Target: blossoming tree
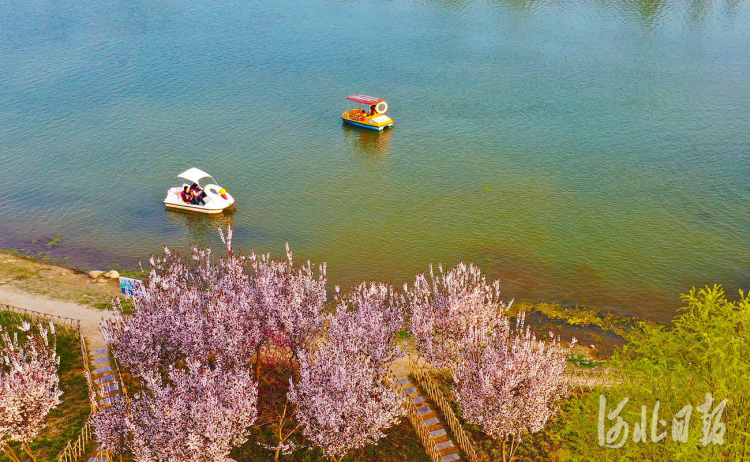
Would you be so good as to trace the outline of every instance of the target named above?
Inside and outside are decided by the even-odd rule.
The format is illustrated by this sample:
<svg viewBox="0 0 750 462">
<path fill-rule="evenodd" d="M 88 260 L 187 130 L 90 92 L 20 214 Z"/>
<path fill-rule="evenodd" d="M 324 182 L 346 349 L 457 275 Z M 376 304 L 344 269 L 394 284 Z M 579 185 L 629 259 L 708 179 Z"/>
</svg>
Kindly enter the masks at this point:
<svg viewBox="0 0 750 462">
<path fill-rule="evenodd" d="M 351 450 L 375 443 L 385 436 L 384 431 L 396 423 L 403 414 L 402 399 L 389 382 L 384 368 L 386 363 L 403 355 L 395 341 L 395 335 L 402 328 L 404 321 L 402 297 L 395 295 L 391 286 L 375 282 L 361 284 L 345 295 L 336 295 L 337 311 L 329 317 L 326 336 L 320 339 L 318 350 L 300 352 L 299 382 L 290 384 L 289 399 L 296 406 L 298 422 L 304 427 L 303 433 L 333 461 L 340 461 Z"/>
<path fill-rule="evenodd" d="M 164 257 L 152 257 L 150 274 L 144 288 L 134 300 L 135 307 L 131 316 L 126 313 L 119 301 L 107 313 L 101 327 L 102 334 L 116 357 L 129 371 L 140 376 L 156 369 L 163 370 L 188 358 L 220 358 L 225 364 L 242 366 L 253 358 L 260 342 L 261 332 L 249 278 L 245 268 L 246 257 L 231 250 L 231 229 L 227 241 L 227 255 L 216 264 L 209 249 L 194 248 L 190 264 L 183 263 L 178 254 L 166 248 Z"/>
<path fill-rule="evenodd" d="M 445 274 L 441 264 L 436 276 L 431 265 L 429 280 L 423 273 L 416 276 L 414 285 L 410 290 L 405 283 L 404 289 L 407 295 L 410 316 L 409 321 L 409 329 L 419 349 L 428 361 L 437 367 L 454 369 L 461 359 L 470 332 L 477 330 L 488 332 L 507 331 L 507 319 L 502 315 L 510 305 L 506 306 L 499 296 L 499 281 L 488 283 L 485 276 L 475 265 L 460 263 Z"/>
<path fill-rule="evenodd" d="M 124 449 L 131 450 L 136 461 L 191 462 L 226 462 L 231 449 L 247 440 L 248 429 L 256 419 L 257 386 L 248 369 L 227 370 L 220 362 L 212 368 L 190 359 L 185 370 L 170 367 L 167 381 L 163 380 L 159 372 L 146 373 L 143 382 L 143 389 L 128 401 L 121 397 L 113 406 L 94 415 L 92 422 L 98 439 L 109 451 L 120 452 Z"/>
<path fill-rule="evenodd" d="M 342 296 L 337 286 L 337 305 L 336 314 L 329 316 L 328 333 L 328 341 L 347 349 L 353 353 L 365 356 L 376 370 L 381 370 L 385 364 L 403 356 L 403 353 L 395 341 L 396 334 L 404 327 L 405 297 L 395 293 L 392 286 L 384 283 L 371 282 L 370 284 L 362 283 Z"/>
<path fill-rule="evenodd" d="M 552 340 L 549 344 L 539 340 L 526 324 L 523 315 L 518 318 L 515 331 L 504 335 L 490 335 L 485 331 L 474 331 L 467 337 L 467 346 L 454 372 L 456 383 L 455 394 L 463 416 L 467 421 L 480 427 L 490 437 L 500 441 L 503 462 L 512 460 L 525 434 L 540 431 L 556 410 L 555 403 L 570 392 L 565 377 L 566 361 L 575 340 L 566 348 L 561 348 L 559 338 L 550 334 Z"/>
<path fill-rule="evenodd" d="M 8 331 L 0 328 L 0 447 L 7 456 L 15 462 L 19 462 L 19 457 L 7 443 L 14 441 L 20 442 L 23 449 L 32 460 L 36 461 L 29 444 L 45 426 L 45 419 L 50 411 L 61 403 L 60 397 L 63 393 L 59 386 L 58 366 L 59 358 L 56 353 L 56 339 L 53 323 L 47 329 L 41 325 L 33 326 L 28 323 L 23 323 L 20 328 L 25 341 L 19 341 L 18 332 L 11 337 Z"/>
<path fill-rule="evenodd" d="M 303 435 L 317 446 L 334 462 L 339 462 L 351 450 L 375 443 L 385 436 L 383 431 L 397 423 L 404 410 L 400 405 L 403 398 L 388 384 L 383 374 L 379 373 L 368 357 L 337 343 L 329 343 L 314 354 L 300 353 L 299 382 L 290 385 L 289 398 L 297 407 L 297 419 L 303 426 Z"/>
</svg>

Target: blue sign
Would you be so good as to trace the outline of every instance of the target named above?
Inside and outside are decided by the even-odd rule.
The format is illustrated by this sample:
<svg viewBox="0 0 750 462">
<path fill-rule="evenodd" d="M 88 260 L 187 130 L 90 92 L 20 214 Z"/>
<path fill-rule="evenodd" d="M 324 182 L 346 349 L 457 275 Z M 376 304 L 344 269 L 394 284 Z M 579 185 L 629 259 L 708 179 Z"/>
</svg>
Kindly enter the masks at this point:
<svg viewBox="0 0 750 462">
<path fill-rule="evenodd" d="M 144 281 L 137 279 L 124 277 L 120 277 L 119 279 L 122 293 L 129 296 L 141 296 L 144 290 Z"/>
</svg>

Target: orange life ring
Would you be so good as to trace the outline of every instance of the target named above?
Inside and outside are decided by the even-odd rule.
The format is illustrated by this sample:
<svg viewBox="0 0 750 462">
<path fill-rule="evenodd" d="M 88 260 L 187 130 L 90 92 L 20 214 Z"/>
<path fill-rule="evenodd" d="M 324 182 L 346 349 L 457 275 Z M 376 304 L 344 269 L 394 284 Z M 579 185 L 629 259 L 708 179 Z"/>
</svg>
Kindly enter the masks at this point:
<svg viewBox="0 0 750 462">
<path fill-rule="evenodd" d="M 378 114 L 383 114 L 387 111 L 388 107 L 387 103 L 385 101 L 381 101 L 376 105 L 375 110 Z"/>
</svg>

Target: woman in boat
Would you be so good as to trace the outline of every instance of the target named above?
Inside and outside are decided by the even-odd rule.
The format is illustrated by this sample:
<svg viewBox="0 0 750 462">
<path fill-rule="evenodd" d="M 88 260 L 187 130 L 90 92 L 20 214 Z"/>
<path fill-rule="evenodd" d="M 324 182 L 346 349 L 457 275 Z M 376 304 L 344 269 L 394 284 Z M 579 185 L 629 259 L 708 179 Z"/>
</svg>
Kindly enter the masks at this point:
<svg viewBox="0 0 750 462">
<path fill-rule="evenodd" d="M 371 105 L 370 108 L 370 113 L 369 111 L 368 116 L 374 116 L 376 113 L 376 105 Z"/>
<path fill-rule="evenodd" d="M 191 202 L 196 205 L 205 205 L 205 202 L 203 198 L 206 194 L 202 190 L 197 184 L 198 183 L 194 183 L 190 188 Z"/>
</svg>

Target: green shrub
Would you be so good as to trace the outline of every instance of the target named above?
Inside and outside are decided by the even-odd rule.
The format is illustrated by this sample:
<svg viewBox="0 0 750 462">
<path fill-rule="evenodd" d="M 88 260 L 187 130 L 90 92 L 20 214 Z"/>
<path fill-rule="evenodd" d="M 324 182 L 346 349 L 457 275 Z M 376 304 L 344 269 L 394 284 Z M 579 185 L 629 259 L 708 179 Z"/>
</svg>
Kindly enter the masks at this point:
<svg viewBox="0 0 750 462">
<path fill-rule="evenodd" d="M 750 298 L 741 293 L 739 302 L 728 301 L 720 285 L 699 290 L 694 289 L 682 297 L 687 305 L 675 319 L 672 328 L 643 323 L 638 333 L 631 336 L 631 341 L 612 361 L 623 374 L 615 382 L 579 399 L 567 411 L 568 426 L 565 446 L 568 460 L 577 461 L 637 461 L 736 461 L 750 459 L 750 451 L 747 447 L 750 430 L 750 389 L 746 382 L 750 376 Z M 604 421 L 604 444 L 608 433 L 619 443 L 624 433 L 624 425 L 618 437 L 613 427 L 617 421 L 617 416 L 600 415 L 600 395 L 606 398 L 606 414 L 615 409 L 625 398 L 629 398 L 619 415 L 627 425 L 628 433 L 626 442 L 619 448 L 602 447 L 598 424 Z M 689 405 L 691 410 L 686 442 L 675 441 L 672 428 L 675 415 Z M 706 429 L 699 407 L 706 401 L 706 393 L 710 393 L 715 400 L 709 408 L 714 411 L 723 399 L 727 399 L 726 408 L 720 418 L 714 417 Z M 722 435 L 722 424 L 726 426 L 722 444 L 703 444 L 704 431 L 713 429 Z M 642 424 L 641 406 L 645 406 L 646 425 L 645 442 L 634 442 L 635 423 Z M 659 402 L 656 436 L 666 431 L 664 438 L 656 443 L 652 441 L 653 411 Z"/>
</svg>

